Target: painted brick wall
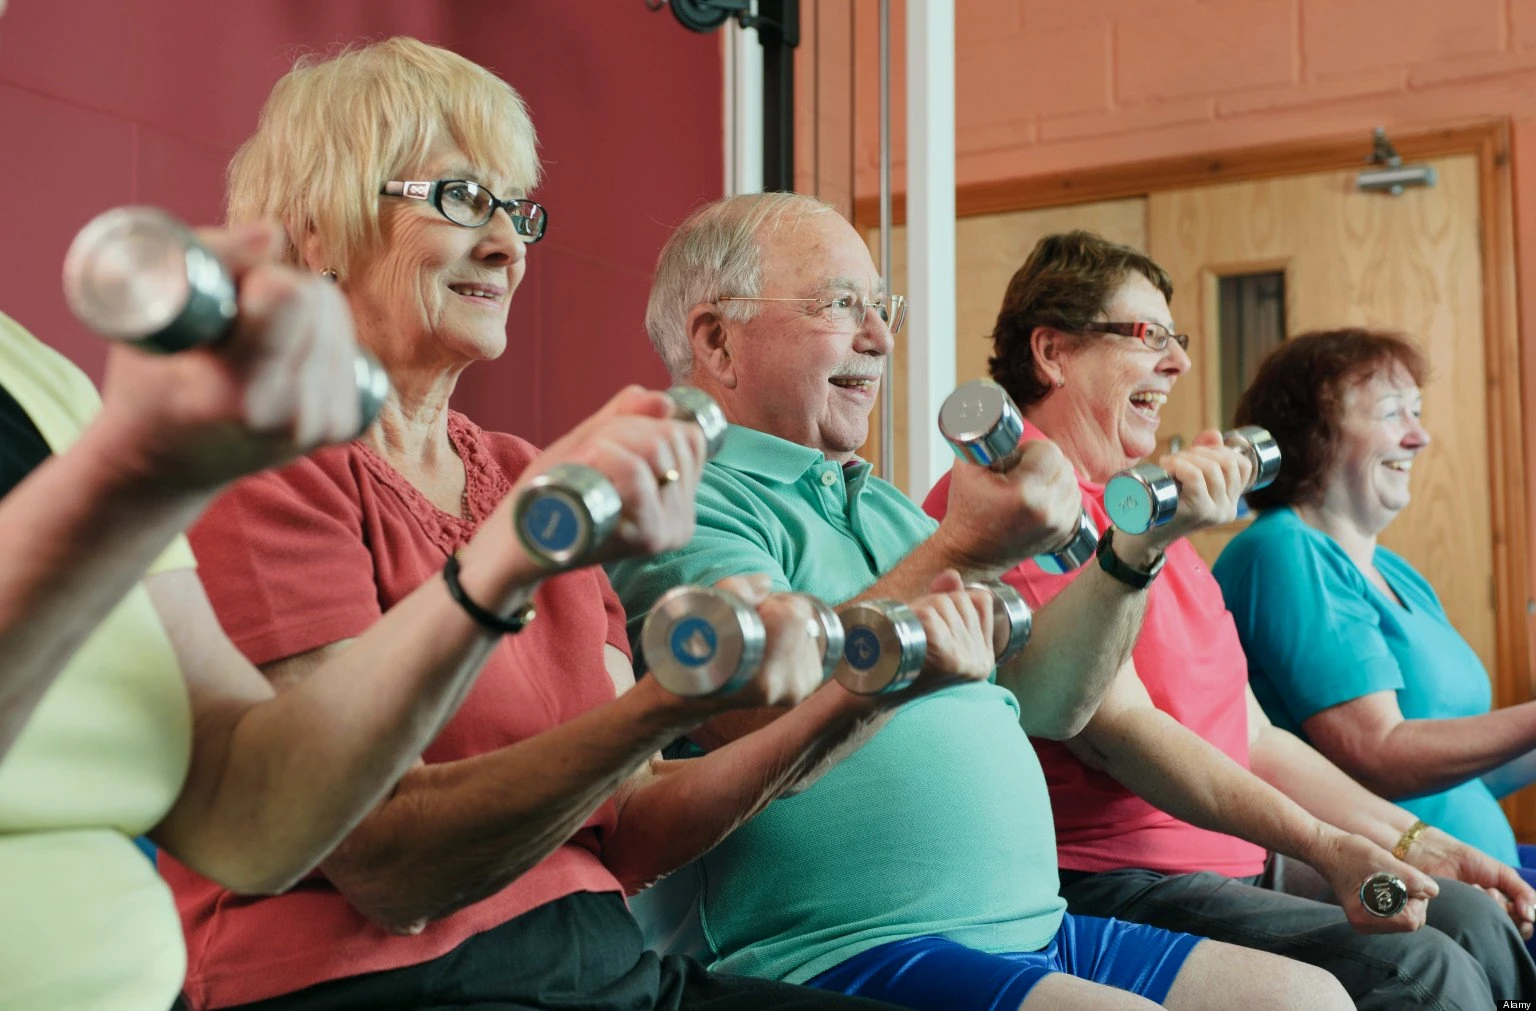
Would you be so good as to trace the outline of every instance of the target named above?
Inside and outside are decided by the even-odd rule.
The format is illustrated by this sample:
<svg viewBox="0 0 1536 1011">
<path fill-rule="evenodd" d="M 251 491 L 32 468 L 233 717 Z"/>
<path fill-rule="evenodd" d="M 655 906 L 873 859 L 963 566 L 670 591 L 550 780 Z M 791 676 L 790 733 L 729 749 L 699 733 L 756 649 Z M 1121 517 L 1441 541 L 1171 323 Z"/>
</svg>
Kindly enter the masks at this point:
<svg viewBox="0 0 1536 1011">
<path fill-rule="evenodd" d="M 1397 130 L 1498 116 L 1511 117 L 1528 144 L 1536 133 L 1536 0 L 961 0 L 957 5 L 957 176 L 960 184 L 1359 131 L 1363 141 L 1374 124 Z M 865 195 L 877 187 L 876 0 L 853 0 L 857 6 L 858 190 Z M 896 109 L 903 91 L 904 4 L 893 2 Z M 898 113 L 894 131 L 897 187 L 903 186 L 904 129 Z"/>
<path fill-rule="evenodd" d="M 540 136 L 547 177 L 536 196 L 550 207 L 551 233 L 531 254 L 528 274 L 513 303 L 507 356 L 466 372 L 454 399 L 481 424 L 547 443 L 629 381 L 664 386 L 666 374 L 643 336 L 643 310 L 656 255 L 670 228 L 698 203 L 720 195 L 723 175 L 719 40 L 687 32 L 666 12 L 651 14 L 639 1 L 579 4 L 561 0 L 266 0 L 255 3 L 165 0 L 11 0 L 0 27 L 0 307 L 99 378 L 104 350 L 64 308 L 58 279 L 64 251 L 77 228 L 101 209 L 124 203 L 157 203 L 198 224 L 219 219 L 224 166 L 252 127 L 266 94 L 299 51 L 405 33 L 447 46 L 499 72 L 527 98 Z"/>
</svg>

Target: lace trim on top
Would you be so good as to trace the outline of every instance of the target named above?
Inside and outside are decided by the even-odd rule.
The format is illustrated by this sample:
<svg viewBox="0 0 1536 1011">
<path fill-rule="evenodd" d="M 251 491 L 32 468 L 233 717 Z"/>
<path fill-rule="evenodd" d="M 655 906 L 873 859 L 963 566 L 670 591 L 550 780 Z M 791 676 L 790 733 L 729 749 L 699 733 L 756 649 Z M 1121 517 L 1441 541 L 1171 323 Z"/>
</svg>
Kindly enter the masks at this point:
<svg viewBox="0 0 1536 1011">
<path fill-rule="evenodd" d="M 484 432 L 464 415 L 450 409 L 447 420 L 448 436 L 465 469 L 466 485 L 464 500 L 469 513 L 468 519 L 445 512 L 432 503 L 415 486 L 373 449 L 361 441 L 353 442 L 363 464 L 379 483 L 391 489 L 432 541 L 448 555 L 465 544 L 511 489 L 511 479 L 495 462 L 486 446 Z"/>
</svg>

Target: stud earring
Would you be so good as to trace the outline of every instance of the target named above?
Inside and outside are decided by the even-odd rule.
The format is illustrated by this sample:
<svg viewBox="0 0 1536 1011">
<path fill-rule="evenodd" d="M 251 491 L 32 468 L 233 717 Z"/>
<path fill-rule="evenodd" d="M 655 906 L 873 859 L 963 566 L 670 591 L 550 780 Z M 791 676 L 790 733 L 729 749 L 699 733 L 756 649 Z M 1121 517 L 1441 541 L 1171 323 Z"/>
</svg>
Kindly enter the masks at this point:
<svg viewBox="0 0 1536 1011">
<path fill-rule="evenodd" d="M 1057 388 L 1063 388 L 1065 385 L 1065 378 L 1058 378 L 1055 384 Z"/>
<path fill-rule="evenodd" d="M 325 279 L 333 283 L 337 281 L 338 277 L 337 271 L 333 268 L 327 267 L 321 271 L 321 276 Z"/>
</svg>

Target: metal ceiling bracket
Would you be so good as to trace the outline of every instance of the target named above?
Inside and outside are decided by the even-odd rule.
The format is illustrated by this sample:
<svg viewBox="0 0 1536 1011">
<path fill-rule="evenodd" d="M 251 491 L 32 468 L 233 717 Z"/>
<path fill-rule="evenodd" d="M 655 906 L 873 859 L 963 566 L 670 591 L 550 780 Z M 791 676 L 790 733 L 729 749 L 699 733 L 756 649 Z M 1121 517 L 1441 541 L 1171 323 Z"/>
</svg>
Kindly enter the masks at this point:
<svg viewBox="0 0 1536 1011">
<path fill-rule="evenodd" d="M 1367 162 L 1377 167 L 1360 172 L 1356 180 L 1357 190 L 1364 192 L 1380 192 L 1399 197 L 1409 187 L 1434 187 L 1437 181 L 1437 170 L 1430 165 L 1405 165 L 1388 138 L 1384 128 L 1376 127 L 1373 132 L 1373 151 Z"/>
</svg>

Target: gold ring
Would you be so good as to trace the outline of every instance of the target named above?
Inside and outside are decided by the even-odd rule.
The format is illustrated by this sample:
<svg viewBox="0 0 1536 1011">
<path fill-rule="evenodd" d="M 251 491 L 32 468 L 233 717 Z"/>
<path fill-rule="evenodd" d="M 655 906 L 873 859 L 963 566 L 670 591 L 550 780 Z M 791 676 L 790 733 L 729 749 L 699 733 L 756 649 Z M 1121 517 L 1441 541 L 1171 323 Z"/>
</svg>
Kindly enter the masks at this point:
<svg viewBox="0 0 1536 1011">
<path fill-rule="evenodd" d="M 678 481 L 681 476 L 680 472 L 675 468 L 668 468 L 666 471 L 657 477 L 658 485 L 664 487 Z"/>
</svg>

